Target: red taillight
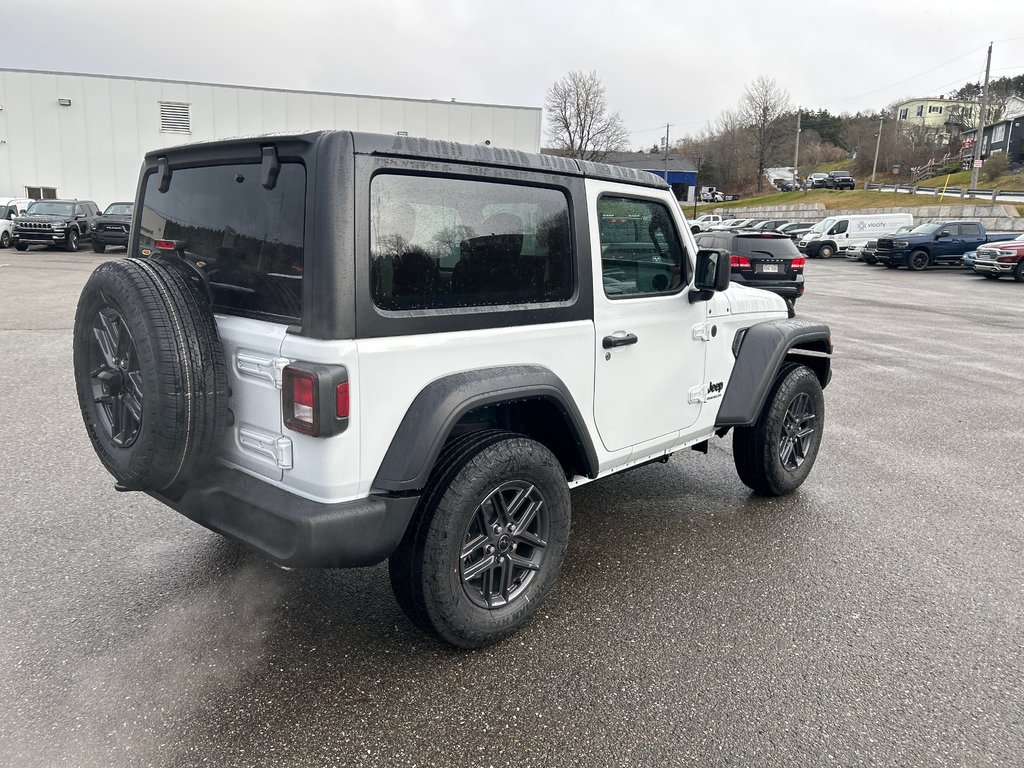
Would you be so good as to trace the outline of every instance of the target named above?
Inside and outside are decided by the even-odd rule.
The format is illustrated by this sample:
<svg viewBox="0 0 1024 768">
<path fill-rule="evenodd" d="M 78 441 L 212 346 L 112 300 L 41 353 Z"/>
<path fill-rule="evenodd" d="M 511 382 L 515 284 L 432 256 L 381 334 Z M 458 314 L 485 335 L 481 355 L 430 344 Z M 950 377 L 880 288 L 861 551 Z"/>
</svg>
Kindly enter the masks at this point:
<svg viewBox="0 0 1024 768">
<path fill-rule="evenodd" d="M 310 363 L 296 363 L 285 367 L 282 373 L 282 407 L 284 424 L 289 429 L 315 437 L 326 437 L 339 434 L 347 429 L 350 409 L 348 373 L 345 366 Z"/>
<path fill-rule="evenodd" d="M 313 435 L 316 431 L 316 414 L 318 382 L 315 374 L 287 367 L 284 372 L 283 386 L 285 397 L 285 410 L 284 419 L 286 426 L 296 431 Z"/>
<path fill-rule="evenodd" d="M 735 255 L 730 255 L 730 264 L 732 268 L 736 268 L 747 269 L 751 268 L 751 263 L 747 257 Z"/>
<path fill-rule="evenodd" d="M 337 385 L 336 390 L 336 417 L 340 419 L 349 417 L 349 383 L 346 381 Z"/>
<path fill-rule="evenodd" d="M 172 240 L 157 240 L 154 242 L 154 246 L 157 250 L 168 251 L 172 251 L 176 250 L 177 245 L 176 241 Z"/>
<path fill-rule="evenodd" d="M 805 263 L 806 261 L 804 257 L 797 257 L 792 260 L 791 265 L 792 269 L 801 269 L 805 267 Z"/>
</svg>

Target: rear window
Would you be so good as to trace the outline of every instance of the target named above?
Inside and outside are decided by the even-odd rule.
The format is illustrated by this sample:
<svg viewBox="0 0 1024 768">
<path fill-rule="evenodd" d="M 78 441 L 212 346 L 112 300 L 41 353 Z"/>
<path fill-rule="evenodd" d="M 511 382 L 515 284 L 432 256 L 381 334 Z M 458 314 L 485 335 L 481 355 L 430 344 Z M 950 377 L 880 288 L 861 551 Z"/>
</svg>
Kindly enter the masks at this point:
<svg viewBox="0 0 1024 768">
<path fill-rule="evenodd" d="M 370 281 L 374 304 L 384 310 L 420 310 L 530 304 L 567 301 L 573 297 L 575 289 L 567 197 L 564 192 L 549 188 L 464 179 L 379 173 L 371 182 L 370 219 Z"/>
<path fill-rule="evenodd" d="M 139 225 L 139 247 L 142 256 L 152 255 L 157 240 L 173 240 L 209 279 L 215 311 L 283 321 L 298 321 L 301 317 L 306 173 L 300 163 L 282 163 L 276 185 L 268 190 L 261 185 L 259 164 L 225 165 L 173 170 L 168 192 L 160 193 L 158 174 L 147 176 Z"/>
<path fill-rule="evenodd" d="M 736 236 L 732 253 L 749 257 L 792 258 L 799 256 L 799 252 L 791 239 L 787 237 L 768 237 L 754 236 L 750 237 Z"/>
</svg>

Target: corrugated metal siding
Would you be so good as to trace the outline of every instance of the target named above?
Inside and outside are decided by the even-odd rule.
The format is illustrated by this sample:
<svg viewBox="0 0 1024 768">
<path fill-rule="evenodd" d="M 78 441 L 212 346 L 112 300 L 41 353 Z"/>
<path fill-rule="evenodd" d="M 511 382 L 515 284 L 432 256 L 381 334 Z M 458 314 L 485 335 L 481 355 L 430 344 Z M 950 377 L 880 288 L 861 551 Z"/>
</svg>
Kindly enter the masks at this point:
<svg viewBox="0 0 1024 768">
<path fill-rule="evenodd" d="M 356 95 L 302 92 L 208 84 L 0 69 L 0 195 L 23 196 L 25 186 L 55 186 L 61 196 L 95 200 L 102 207 L 112 201 L 133 198 L 143 155 L 151 150 L 183 143 L 274 133 L 289 133 L 325 129 L 351 130 L 393 134 L 403 131 L 412 136 L 494 146 L 533 153 L 540 152 L 541 108 L 398 99 Z M 60 106 L 57 99 L 71 99 L 71 106 Z"/>
</svg>

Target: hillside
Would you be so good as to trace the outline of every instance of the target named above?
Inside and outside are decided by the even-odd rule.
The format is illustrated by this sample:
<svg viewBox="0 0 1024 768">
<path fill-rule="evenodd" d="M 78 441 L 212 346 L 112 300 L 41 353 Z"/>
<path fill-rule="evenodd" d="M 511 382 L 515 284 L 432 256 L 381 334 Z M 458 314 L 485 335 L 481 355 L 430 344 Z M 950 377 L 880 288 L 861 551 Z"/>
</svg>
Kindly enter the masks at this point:
<svg viewBox="0 0 1024 768">
<path fill-rule="evenodd" d="M 698 205 L 697 210 L 698 215 L 702 212 L 712 212 L 718 209 L 742 209 L 761 206 L 784 206 L 799 203 L 822 203 L 827 210 L 859 208 L 888 208 L 895 207 L 912 208 L 939 204 L 956 205 L 960 203 L 959 197 L 948 196 L 941 198 L 929 195 L 915 195 L 857 190 L 840 191 L 824 189 L 811 190 L 769 194 L 722 203 Z M 686 215 L 691 216 L 693 212 L 692 206 L 682 206 Z M 1024 203 L 1015 206 L 1019 213 L 1024 217 Z"/>
</svg>

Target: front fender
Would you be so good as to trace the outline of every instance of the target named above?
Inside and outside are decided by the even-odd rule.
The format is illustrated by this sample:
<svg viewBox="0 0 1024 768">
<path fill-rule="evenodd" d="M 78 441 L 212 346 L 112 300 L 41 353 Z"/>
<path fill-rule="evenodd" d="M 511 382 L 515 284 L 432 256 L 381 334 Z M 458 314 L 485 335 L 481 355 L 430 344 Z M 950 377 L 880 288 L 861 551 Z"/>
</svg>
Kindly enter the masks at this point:
<svg viewBox="0 0 1024 768">
<path fill-rule="evenodd" d="M 716 426 L 720 427 L 752 425 L 762 411 L 770 388 L 787 356 L 793 353 L 813 353 L 814 357 L 807 355 L 808 365 L 818 376 L 824 388 L 831 377 L 831 359 L 827 356 L 832 353 L 831 332 L 827 325 L 797 318 L 762 322 L 748 328 L 736 353 L 737 357 L 716 418 Z"/>
</svg>

